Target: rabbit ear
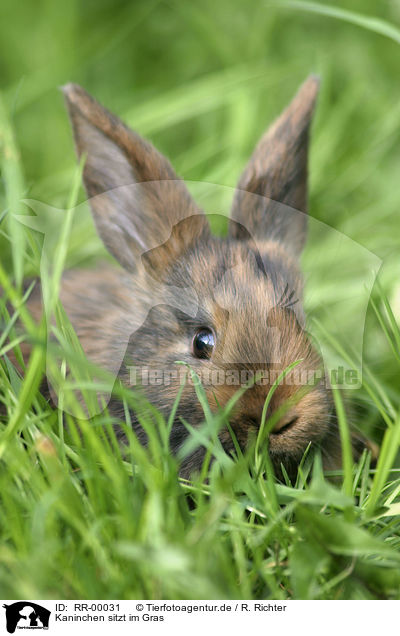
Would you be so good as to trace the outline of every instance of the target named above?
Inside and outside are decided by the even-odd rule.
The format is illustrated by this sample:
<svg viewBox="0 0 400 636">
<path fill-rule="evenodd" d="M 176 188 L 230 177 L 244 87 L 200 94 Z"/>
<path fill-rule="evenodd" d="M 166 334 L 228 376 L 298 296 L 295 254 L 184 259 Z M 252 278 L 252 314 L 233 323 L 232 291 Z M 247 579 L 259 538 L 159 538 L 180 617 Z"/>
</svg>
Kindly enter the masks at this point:
<svg viewBox="0 0 400 636">
<path fill-rule="evenodd" d="M 277 240 L 299 255 L 305 242 L 307 227 L 307 164 L 309 129 L 319 86 L 319 79 L 315 76 L 310 76 L 303 84 L 290 104 L 261 139 L 239 181 L 234 199 L 231 218 L 246 227 L 255 239 L 266 240 Z M 241 239 L 238 223 L 231 223 L 230 236 Z"/>
<path fill-rule="evenodd" d="M 170 164 L 153 146 L 127 127 L 116 117 L 104 108 L 78 85 L 68 84 L 63 89 L 73 129 L 78 157 L 86 155 L 83 177 L 98 232 L 108 250 L 128 271 L 134 271 L 142 255 L 168 239 L 174 226 L 183 219 L 196 214 L 197 222 L 186 226 L 192 231 L 174 242 L 175 254 L 171 250 L 162 252 L 165 258 L 173 258 L 201 233 L 208 231 L 208 223 L 192 199 L 183 181 L 178 178 Z M 158 265 L 164 267 L 168 264 L 164 262 Z"/>
</svg>

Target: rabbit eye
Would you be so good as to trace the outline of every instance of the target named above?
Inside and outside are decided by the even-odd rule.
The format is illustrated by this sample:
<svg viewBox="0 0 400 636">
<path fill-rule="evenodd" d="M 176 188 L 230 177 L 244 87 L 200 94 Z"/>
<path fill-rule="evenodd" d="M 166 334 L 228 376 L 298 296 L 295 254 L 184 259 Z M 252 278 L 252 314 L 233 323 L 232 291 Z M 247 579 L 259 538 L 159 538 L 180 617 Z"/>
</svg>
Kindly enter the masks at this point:
<svg viewBox="0 0 400 636">
<path fill-rule="evenodd" d="M 210 358 L 215 344 L 215 340 L 213 331 L 208 328 L 201 328 L 197 330 L 197 331 L 193 339 L 192 344 L 192 352 L 195 357 L 202 359 L 206 359 Z"/>
</svg>

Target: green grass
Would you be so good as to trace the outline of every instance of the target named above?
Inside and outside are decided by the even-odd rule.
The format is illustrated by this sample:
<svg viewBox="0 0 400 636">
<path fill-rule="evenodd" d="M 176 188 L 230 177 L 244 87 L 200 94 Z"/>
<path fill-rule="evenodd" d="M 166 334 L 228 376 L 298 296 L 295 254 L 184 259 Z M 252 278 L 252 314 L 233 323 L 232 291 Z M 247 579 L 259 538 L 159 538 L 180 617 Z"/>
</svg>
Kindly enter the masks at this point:
<svg viewBox="0 0 400 636">
<path fill-rule="evenodd" d="M 268 3 L 155 1 L 141 4 L 101 0 L 96 3 L 6 2 L 0 7 L 0 151 L 1 173 L 0 212 L 0 286 L 6 291 L 0 305 L 0 411 L 0 479 L 0 598 L 210 598 L 341 599 L 400 598 L 400 395 L 399 177 L 400 112 L 397 86 L 400 14 L 395 4 L 370 0 L 325 4 L 306 2 Z M 66 209 L 83 200 L 67 118 L 57 86 L 72 80 L 80 83 L 167 154 L 185 179 L 233 186 L 258 137 L 311 71 L 322 75 L 322 87 L 313 129 L 310 165 L 311 214 L 375 254 L 382 263 L 364 319 L 366 267 L 360 265 L 360 251 L 345 243 L 341 263 L 337 262 L 337 243 L 316 224 L 304 255 L 307 311 L 326 332 L 327 344 L 354 365 L 363 364 L 363 386 L 346 394 L 335 392 L 343 450 L 343 471 L 323 476 L 318 456 L 313 464 L 307 455 L 300 467 L 296 485 L 275 483 L 261 437 L 244 456 L 228 457 L 217 444 L 217 429 L 226 422 L 227 414 L 211 415 L 199 384 L 197 390 L 205 412 L 205 426 L 193 433 L 181 453 L 188 453 L 200 443 L 209 450 L 203 472 L 190 482 L 178 479 L 178 460 L 170 455 L 167 439 L 174 413 L 167 422 L 135 392 L 119 389 L 126 406 L 141 413 L 141 422 L 149 436 L 149 448 L 140 447 L 126 418 L 127 447 L 119 447 L 108 412 L 81 421 L 69 378 L 59 375 L 61 403 L 69 407 L 65 420 L 37 391 L 46 369 L 45 330 L 31 321 L 20 286 L 22 279 L 40 274 L 42 235 L 18 222 L 13 215 L 28 212 L 22 200 L 39 200 L 52 207 Z M 60 247 L 52 276 L 43 281 L 58 319 L 55 329 L 90 405 L 90 370 L 81 360 L 79 346 L 57 302 L 58 279 L 64 267 L 91 266 L 105 256 L 86 205 L 79 208 L 79 215 L 66 214 L 57 234 Z M 349 425 L 375 440 L 382 449 L 374 469 L 367 453 L 353 466 L 349 444 Z M 35 342 L 29 363 L 21 376 L 6 358 L 11 346 L 17 351 L 22 337 Z M 363 348 L 350 349 L 361 329 Z M 58 360 L 58 350 L 49 350 L 47 360 Z M 24 335 L 14 329 L 17 318 L 23 326 Z M 259 435 L 269 432 L 267 420 Z M 209 466 L 212 452 L 218 459 Z"/>
</svg>

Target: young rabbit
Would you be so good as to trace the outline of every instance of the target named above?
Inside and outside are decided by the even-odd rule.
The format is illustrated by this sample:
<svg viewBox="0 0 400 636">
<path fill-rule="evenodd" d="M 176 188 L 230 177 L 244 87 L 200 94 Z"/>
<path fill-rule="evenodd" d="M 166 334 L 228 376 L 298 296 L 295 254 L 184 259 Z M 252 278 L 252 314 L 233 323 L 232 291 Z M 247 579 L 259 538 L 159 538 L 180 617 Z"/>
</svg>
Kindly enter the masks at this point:
<svg viewBox="0 0 400 636">
<path fill-rule="evenodd" d="M 332 397 L 323 375 L 321 359 L 305 331 L 302 306 L 302 280 L 298 260 L 307 237 L 307 158 L 310 123 L 318 90 L 318 79 L 311 75 L 301 87 L 295 98 L 262 138 L 239 181 L 234 198 L 228 236 L 223 238 L 212 236 L 206 215 L 196 206 L 183 182 L 177 177 L 169 162 L 148 142 L 140 138 L 78 86 L 71 83 L 63 88 L 72 125 L 78 156 L 86 155 L 83 177 L 97 231 L 118 264 L 93 271 L 68 271 L 62 279 L 61 301 L 89 359 L 131 385 L 131 367 L 154 369 L 170 378 L 168 382 L 151 383 L 143 387 L 150 401 L 168 417 L 181 382 L 176 360 L 184 361 L 202 377 L 215 371 L 226 371 L 225 381 L 203 383 L 212 411 L 225 405 L 238 389 L 233 372 L 276 371 L 272 379 L 252 384 L 238 400 L 229 422 L 242 449 L 259 429 L 264 404 L 274 379 L 292 363 L 301 360 L 275 389 L 267 414 L 277 414 L 269 439 L 269 451 L 277 473 L 282 463 L 292 477 L 308 444 L 321 448 L 326 469 L 340 466 L 340 445 Z M 196 428 L 205 418 L 192 385 L 186 384 L 184 389 L 170 437 L 171 450 L 176 453 L 188 434 L 181 417 Z M 185 476 L 201 467 L 205 449 L 199 448 L 182 463 L 181 474 Z M 304 388 L 295 381 L 299 369 L 320 379 Z M 113 396 L 107 406 L 113 415 L 124 417 L 123 405 Z M 222 444 L 228 452 L 234 448 L 230 433 L 225 428 L 218 433 Z M 34 314 L 40 315 L 38 291 L 30 306 Z M 136 422 L 137 435 L 145 442 L 145 436 Z"/>
</svg>

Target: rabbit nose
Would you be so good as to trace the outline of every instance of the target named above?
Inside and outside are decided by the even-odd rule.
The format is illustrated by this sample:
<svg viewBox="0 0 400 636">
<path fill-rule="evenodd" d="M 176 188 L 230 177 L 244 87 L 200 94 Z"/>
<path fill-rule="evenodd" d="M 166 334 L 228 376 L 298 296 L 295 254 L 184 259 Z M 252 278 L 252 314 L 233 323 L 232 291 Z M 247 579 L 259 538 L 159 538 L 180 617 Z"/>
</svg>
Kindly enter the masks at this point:
<svg viewBox="0 0 400 636">
<path fill-rule="evenodd" d="M 298 416 L 291 414 L 287 414 L 279 420 L 271 431 L 271 434 L 279 434 L 291 428 L 295 425 L 298 420 Z"/>
</svg>

